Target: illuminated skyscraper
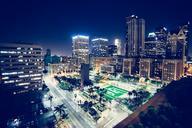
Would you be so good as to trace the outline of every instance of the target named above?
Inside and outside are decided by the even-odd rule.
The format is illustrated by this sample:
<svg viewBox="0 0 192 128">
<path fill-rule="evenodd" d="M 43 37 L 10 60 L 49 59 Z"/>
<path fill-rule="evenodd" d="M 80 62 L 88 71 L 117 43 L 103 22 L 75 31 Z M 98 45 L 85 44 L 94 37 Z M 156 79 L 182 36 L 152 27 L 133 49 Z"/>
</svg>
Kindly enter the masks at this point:
<svg viewBox="0 0 192 128">
<path fill-rule="evenodd" d="M 78 35 L 73 37 L 72 38 L 73 47 L 72 45 L 73 52 L 72 50 L 72 56 L 75 60 L 76 67 L 77 66 L 80 70 L 81 63 L 89 64 L 89 37 L 87 36 Z"/>
<path fill-rule="evenodd" d="M 26 43 L 2 43 L 4 44 L 0 44 L 0 83 L 1 87 L 0 88 L 5 88 L 7 91 L 15 94 L 20 93 L 26 92 L 30 90 L 34 90 L 39 89 L 42 87 L 42 78 L 43 62 L 42 51 L 42 47 L 41 47 L 37 45 Z"/>
<path fill-rule="evenodd" d="M 108 48 L 108 56 L 112 56 L 117 55 L 117 46 L 115 45 L 109 45 Z"/>
<path fill-rule="evenodd" d="M 143 56 L 149 58 L 149 57 L 154 58 L 164 58 L 166 53 L 166 49 L 165 51 L 166 47 L 165 42 L 164 43 L 162 38 L 162 41 L 158 39 L 158 36 L 153 32 L 151 33 L 149 33 L 149 34 L 144 44 L 145 44 L 144 47 L 145 45 L 144 49 Z"/>
<path fill-rule="evenodd" d="M 186 25 L 184 25 L 178 29 L 169 33 L 168 36 L 168 40 L 166 52 L 167 52 L 166 55 L 167 58 L 172 58 L 183 59 L 183 60 L 185 63 L 188 55 L 188 46 L 187 48 L 188 42 L 187 43 L 188 37 L 188 24 Z"/>
<path fill-rule="evenodd" d="M 96 38 L 92 40 L 91 43 L 91 52 L 92 56 L 97 57 L 104 57 L 108 56 L 108 39 L 102 38 Z"/>
<path fill-rule="evenodd" d="M 122 51 L 123 53 L 123 50 L 122 43 L 120 39 L 115 39 L 114 41 L 114 45 L 117 46 L 117 55 L 123 55 Z"/>
<path fill-rule="evenodd" d="M 129 57 L 135 57 L 140 56 L 140 54 L 143 50 L 144 49 L 145 33 L 145 20 L 143 19 L 141 19 L 134 15 L 131 16 L 126 18 L 127 26 L 127 43 L 126 56 Z"/>
</svg>

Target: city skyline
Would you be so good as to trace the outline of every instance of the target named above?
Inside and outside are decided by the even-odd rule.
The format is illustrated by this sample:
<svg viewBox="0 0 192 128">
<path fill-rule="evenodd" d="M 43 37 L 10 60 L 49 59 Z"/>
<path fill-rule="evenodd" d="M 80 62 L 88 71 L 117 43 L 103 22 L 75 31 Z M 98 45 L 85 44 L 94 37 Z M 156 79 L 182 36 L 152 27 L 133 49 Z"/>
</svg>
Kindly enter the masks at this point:
<svg viewBox="0 0 192 128">
<path fill-rule="evenodd" d="M 191 127 L 192 103 L 189 99 L 192 98 L 191 90 L 192 74 L 192 30 L 190 22 L 192 19 L 189 3 L 185 0 L 179 2 L 171 0 L 169 1 L 164 0 L 158 1 L 120 0 L 116 1 L 106 0 L 55 0 L 31 0 L 27 1 L 21 0 L 13 1 L 0 1 L 0 99 L 1 103 L 0 108 L 0 127 L 5 128 L 69 128 L 187 128 Z"/>
<path fill-rule="evenodd" d="M 125 44 L 126 26 L 126 17 L 134 14 L 141 18 L 145 19 L 146 25 L 146 32 L 145 37 L 150 32 L 154 31 L 156 27 L 162 26 L 162 25 L 168 28 L 168 30 L 172 30 L 176 28 L 180 24 L 186 23 L 192 19 L 188 5 L 182 6 L 178 3 L 174 2 L 174 6 L 172 5 L 173 1 L 166 2 L 161 0 L 160 6 L 156 6 L 156 3 L 151 1 L 147 2 L 135 1 L 137 2 L 121 0 L 119 2 L 105 1 L 84 1 L 78 2 L 70 1 L 66 2 L 58 1 L 54 3 L 50 1 L 41 1 L 39 2 L 35 1 L 31 1 L 27 3 L 22 0 L 18 2 L 13 1 L 11 6 L 8 2 L 2 2 L 1 6 L 1 11 L 6 13 L 0 13 L 2 17 L 0 24 L 1 29 L 0 32 L 0 42 L 10 42 L 19 41 L 32 42 L 37 43 L 43 46 L 44 50 L 48 48 L 52 49 L 53 54 L 67 55 L 71 55 L 72 47 L 72 36 L 79 34 L 87 35 L 91 39 L 97 37 L 101 37 L 109 39 L 111 43 L 116 38 L 120 38 Z M 191 38 L 189 42 L 191 50 Z M 189 38 L 191 35 L 189 32 Z M 187 17 L 184 15 L 188 15 Z"/>
</svg>

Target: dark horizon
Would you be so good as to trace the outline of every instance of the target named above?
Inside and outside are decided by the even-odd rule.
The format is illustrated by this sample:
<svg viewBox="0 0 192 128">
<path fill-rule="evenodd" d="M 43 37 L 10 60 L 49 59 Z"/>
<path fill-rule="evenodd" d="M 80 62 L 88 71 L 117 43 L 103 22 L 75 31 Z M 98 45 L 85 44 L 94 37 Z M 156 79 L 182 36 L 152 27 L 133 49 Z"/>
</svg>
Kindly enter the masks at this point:
<svg viewBox="0 0 192 128">
<path fill-rule="evenodd" d="M 72 43 L 71 39 L 73 35 L 79 34 L 88 35 L 91 39 L 95 37 L 102 37 L 107 38 L 111 41 L 115 38 L 119 38 L 125 42 L 126 24 L 125 18 L 133 14 L 137 15 L 141 18 L 145 19 L 146 25 L 146 35 L 150 32 L 154 31 L 156 27 L 163 26 L 167 27 L 169 30 L 176 29 L 178 25 L 186 23 L 192 19 L 192 15 L 190 13 L 190 6 L 187 0 L 182 1 L 183 5 L 180 3 L 172 0 L 170 1 L 166 1 L 164 0 L 160 2 L 155 1 L 133 1 L 119 0 L 118 2 L 106 0 L 105 1 L 99 0 L 88 1 L 88 0 L 77 1 L 73 0 L 69 1 L 65 0 L 66 1 L 43 1 L 45 0 L 39 1 L 27 1 L 22 0 L 18 1 L 5 1 L 1 2 L 0 7 L 0 14 L 1 18 L 0 25 L 0 43 L 9 42 L 20 41 L 37 43 L 43 46 L 44 50 L 48 48 L 52 49 L 53 54 L 67 55 L 71 55 L 71 49 Z M 190 41 L 190 51 L 192 51 L 191 40 L 191 26 L 189 35 Z"/>
</svg>

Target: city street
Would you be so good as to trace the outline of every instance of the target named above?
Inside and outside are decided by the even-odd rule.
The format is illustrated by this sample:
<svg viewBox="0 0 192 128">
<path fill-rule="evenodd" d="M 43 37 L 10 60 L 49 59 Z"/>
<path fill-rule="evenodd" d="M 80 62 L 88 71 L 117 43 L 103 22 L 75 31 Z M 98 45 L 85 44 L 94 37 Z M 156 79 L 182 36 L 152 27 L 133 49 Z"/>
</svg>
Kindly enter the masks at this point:
<svg viewBox="0 0 192 128">
<path fill-rule="evenodd" d="M 112 102 L 110 109 L 105 110 L 101 115 L 101 117 L 97 122 L 92 119 L 91 116 L 80 107 L 75 100 L 74 95 L 75 94 L 64 90 L 63 90 L 60 88 L 58 86 L 59 83 L 50 75 L 46 75 L 45 77 L 44 75 L 44 80 L 47 85 L 50 89 L 50 94 L 53 96 L 52 107 L 54 107 L 58 105 L 63 104 L 67 107 L 68 112 L 70 121 L 68 121 L 70 127 L 75 128 L 85 128 L 86 125 L 86 128 L 111 128 L 132 113 L 131 111 L 128 111 L 114 101 L 115 102 Z"/>
<path fill-rule="evenodd" d="M 89 117 L 88 116 L 78 105 L 74 103 L 72 96 L 69 92 L 61 90 L 57 85 L 58 84 L 57 81 L 56 81 L 48 75 L 46 76 L 44 76 L 44 78 L 45 82 L 50 89 L 50 91 L 53 96 L 53 106 L 60 104 L 64 104 L 67 107 L 68 111 L 69 117 L 72 123 L 71 126 L 73 128 L 85 128 L 86 125 L 86 128 L 94 128 L 96 127 L 96 123 Z"/>
</svg>

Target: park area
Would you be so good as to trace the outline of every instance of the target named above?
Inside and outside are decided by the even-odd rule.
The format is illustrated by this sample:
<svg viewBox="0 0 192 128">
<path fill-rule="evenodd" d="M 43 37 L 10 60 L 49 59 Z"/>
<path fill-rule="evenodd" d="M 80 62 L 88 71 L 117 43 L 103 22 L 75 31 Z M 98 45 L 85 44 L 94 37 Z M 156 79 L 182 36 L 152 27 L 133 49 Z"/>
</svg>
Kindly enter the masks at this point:
<svg viewBox="0 0 192 128">
<path fill-rule="evenodd" d="M 114 86 L 112 85 L 110 85 L 105 88 L 107 91 L 105 95 L 106 100 L 111 100 L 109 101 L 114 100 L 123 95 L 127 93 L 128 93 L 128 91 Z"/>
</svg>

